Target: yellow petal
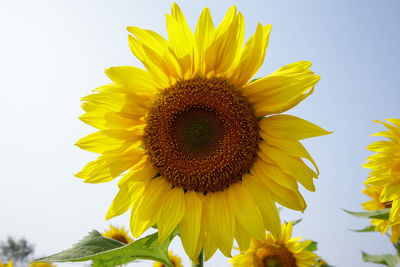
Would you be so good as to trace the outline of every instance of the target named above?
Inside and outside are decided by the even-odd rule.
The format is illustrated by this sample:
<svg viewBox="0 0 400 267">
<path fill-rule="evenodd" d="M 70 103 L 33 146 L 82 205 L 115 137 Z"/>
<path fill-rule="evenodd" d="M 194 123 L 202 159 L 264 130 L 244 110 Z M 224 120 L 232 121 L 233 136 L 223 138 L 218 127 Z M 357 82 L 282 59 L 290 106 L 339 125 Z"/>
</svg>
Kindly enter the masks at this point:
<svg viewBox="0 0 400 267">
<path fill-rule="evenodd" d="M 394 199 L 392 203 L 392 207 L 390 211 L 390 217 L 388 221 L 388 224 L 392 226 L 392 232 L 393 230 L 393 226 L 396 224 L 400 224 L 400 198 L 396 198 L 398 199 Z"/>
<path fill-rule="evenodd" d="M 394 143 L 390 141 L 377 141 L 367 146 L 367 149 L 374 152 L 381 152 L 390 153 L 394 153 L 400 150 L 400 147 Z"/>
<path fill-rule="evenodd" d="M 208 235 L 205 237 L 204 248 L 204 261 L 208 261 L 215 253 L 217 249 L 217 246 L 213 239 L 210 235 Z"/>
<path fill-rule="evenodd" d="M 400 127 L 400 119 L 394 118 L 388 118 L 390 119 L 385 119 L 388 121 L 392 123 L 398 127 Z"/>
<path fill-rule="evenodd" d="M 161 207 L 157 222 L 158 228 L 158 237 L 159 243 L 164 242 L 171 233 L 177 226 L 180 222 L 185 212 L 185 205 L 184 192 L 182 188 L 174 188 L 169 190 Z"/>
<path fill-rule="evenodd" d="M 284 243 L 286 243 L 290 240 L 292 233 L 292 227 L 293 225 L 291 221 L 288 223 L 283 223 L 282 228 L 282 232 L 280 238 L 280 240 L 284 241 Z"/>
<path fill-rule="evenodd" d="M 238 221 L 236 221 L 235 226 L 235 238 L 241 251 L 243 252 L 247 250 L 250 246 L 251 240 L 251 234 L 246 231 L 245 228 L 242 227 Z"/>
<path fill-rule="evenodd" d="M 197 193 L 192 191 L 187 191 L 184 195 L 186 206 L 187 207 L 183 218 L 179 225 L 180 235 L 184 249 L 188 256 L 192 259 L 197 259 L 199 255 L 196 250 L 200 233 L 201 226 L 202 210 L 202 202 Z"/>
<path fill-rule="evenodd" d="M 397 144 L 400 144 L 399 141 L 400 141 L 397 135 L 390 131 L 383 131 L 376 133 L 369 136 L 380 136 L 385 137 L 389 139 L 393 142 Z"/>
<path fill-rule="evenodd" d="M 233 267 L 242 267 L 253 266 L 257 266 L 255 261 L 256 257 L 252 254 L 246 253 L 248 254 L 238 255 L 228 260 L 232 263 Z"/>
<path fill-rule="evenodd" d="M 144 64 L 149 72 L 155 75 L 161 71 L 163 74 L 163 78 L 155 77 L 155 80 L 159 80 L 164 81 L 168 80 L 171 85 L 178 78 L 183 78 L 181 69 L 175 56 L 170 52 L 168 41 L 155 32 L 149 30 L 145 30 L 135 27 L 129 27 L 126 29 L 136 36 L 138 40 L 132 37 L 129 38 L 132 51 L 135 55 L 138 54 L 140 59 Z"/>
<path fill-rule="evenodd" d="M 205 52 L 213 41 L 215 32 L 215 28 L 208 8 L 204 8 L 202 12 L 199 19 L 195 32 L 195 40 L 198 48 L 199 56 L 199 69 L 200 73 L 204 76 L 207 74 L 206 69 L 206 64 L 204 56 Z"/>
<path fill-rule="evenodd" d="M 264 224 L 265 228 L 269 231 L 275 236 L 279 236 L 281 229 L 281 223 L 278 211 L 276 207 L 275 203 L 272 198 L 268 191 L 264 191 L 262 186 L 260 187 L 250 174 L 243 177 L 243 186 L 247 188 L 250 193 L 257 201 L 257 206 L 259 207 Z"/>
<path fill-rule="evenodd" d="M 275 165 L 273 165 L 266 163 L 262 160 L 257 160 L 254 164 L 253 169 L 250 170 L 256 169 L 257 173 L 265 175 L 262 177 L 266 177 L 270 180 L 274 181 L 278 184 L 292 191 L 298 191 L 298 187 L 297 182 L 294 178 L 287 174 L 283 172 L 280 168 Z"/>
<path fill-rule="evenodd" d="M 142 62 L 146 69 L 151 75 L 152 78 L 156 84 L 154 88 L 165 88 L 169 87 L 172 83 L 170 73 L 174 64 L 168 65 L 166 57 L 165 59 L 155 51 L 141 42 L 141 41 L 137 39 L 132 36 L 128 36 L 128 40 L 130 48 L 133 54 Z M 173 61 L 170 62 L 173 63 Z"/>
<path fill-rule="evenodd" d="M 290 115 L 274 115 L 264 118 L 259 121 L 260 128 L 269 135 L 273 137 L 278 138 L 292 140 L 299 140 L 328 134 L 331 133 L 314 124 L 300 118 Z"/>
<path fill-rule="evenodd" d="M 136 36 L 141 42 L 143 44 L 150 48 L 156 52 L 160 55 L 163 55 L 168 48 L 168 41 L 160 35 L 154 31 L 141 29 L 133 26 L 128 26 L 127 30 Z"/>
<path fill-rule="evenodd" d="M 146 175 L 141 171 L 136 171 L 131 170 L 131 171 L 124 175 L 124 177 L 130 177 L 134 175 L 135 179 L 128 179 L 131 182 L 125 183 L 121 186 L 119 191 L 109 209 L 106 215 L 106 220 L 120 215 L 126 212 L 130 208 L 131 208 L 133 204 L 142 194 L 145 188 L 152 177 L 151 175 Z"/>
<path fill-rule="evenodd" d="M 118 183 L 118 187 L 123 187 L 128 183 L 136 181 L 142 181 L 143 177 L 147 177 L 149 179 L 155 178 L 156 174 L 157 175 L 158 171 L 149 160 L 147 155 L 146 155 L 142 157 L 142 159 L 131 168 L 132 171 L 126 174 L 120 179 Z"/>
<path fill-rule="evenodd" d="M 96 108 L 103 108 L 109 111 L 114 111 L 116 112 L 122 110 L 123 106 L 124 106 L 125 102 L 126 95 L 125 95 L 121 93 L 111 93 L 105 92 L 107 93 L 96 93 L 88 95 L 81 99 L 81 101 L 86 101 L 92 103 L 93 103 Z"/>
<path fill-rule="evenodd" d="M 263 174 L 258 170 L 255 167 L 252 171 L 252 178 L 258 185 L 262 190 L 262 191 L 269 192 L 273 199 L 281 205 L 294 210 L 304 211 L 306 207 L 306 203 L 303 198 L 301 194 L 297 191 L 293 191 L 286 188 L 282 186 L 277 184 L 274 180 L 270 179 Z"/>
<path fill-rule="evenodd" d="M 315 191 L 315 187 L 313 183 L 313 178 L 317 178 L 317 174 L 304 163 L 301 159 L 289 156 L 284 152 L 274 147 L 268 145 L 262 141 L 259 146 L 259 147 L 263 152 L 266 155 L 284 172 L 288 174 L 294 178 L 298 181 L 308 190 L 313 192 Z"/>
<path fill-rule="evenodd" d="M 239 63 L 235 71 L 232 75 L 233 84 L 234 84 L 239 88 L 246 84 L 254 75 L 258 70 L 261 66 L 264 60 L 265 56 L 265 52 L 268 45 L 268 42 L 271 29 L 271 25 L 264 26 L 264 27 L 260 24 L 258 24 L 255 34 L 248 40 L 243 49 Z"/>
<path fill-rule="evenodd" d="M 144 127 L 144 121 L 140 119 L 132 119 L 124 117 L 120 115 L 115 112 L 111 112 L 104 109 L 98 109 L 95 107 L 86 113 L 79 117 L 80 120 L 100 130 L 107 129 L 127 129 L 136 127 L 140 126 Z M 83 106 L 89 103 L 83 103 L 82 106 Z"/>
<path fill-rule="evenodd" d="M 393 225 L 391 229 L 391 236 L 390 240 L 392 243 L 396 243 L 400 238 L 400 224 L 395 224 L 397 225 Z"/>
<path fill-rule="evenodd" d="M 391 201 L 395 199 L 400 199 L 400 179 L 397 179 L 397 180 L 385 186 L 381 193 L 380 197 L 380 201 L 383 202 L 387 202 Z"/>
<path fill-rule="evenodd" d="M 81 101 L 85 101 L 84 102 L 81 107 L 87 112 L 99 110 L 116 112 L 120 116 L 129 119 L 136 119 L 144 116 L 151 106 L 154 99 L 154 95 L 138 95 L 128 91 L 124 92 L 119 92 L 107 91 L 103 89 L 98 88 L 95 90 L 100 93 L 95 93 L 84 97 Z"/>
<path fill-rule="evenodd" d="M 124 172 L 137 163 L 144 155 L 143 149 L 133 149 L 119 155 L 101 155 L 97 160 L 89 162 L 80 172 L 75 175 L 77 177 L 83 179 L 87 183 L 98 183 L 107 182 L 112 180 L 117 177 Z"/>
<path fill-rule="evenodd" d="M 294 107 L 307 97 L 313 93 L 314 89 L 314 85 L 319 81 L 320 77 L 316 75 L 310 77 L 299 79 L 297 83 L 289 84 L 291 85 L 282 86 L 282 91 L 278 94 L 271 96 L 266 96 L 262 94 L 258 94 L 254 97 L 249 98 L 250 102 L 254 103 L 253 107 L 255 111 L 256 116 L 260 117 L 265 116 L 272 114 L 281 113 L 286 111 Z"/>
<path fill-rule="evenodd" d="M 131 230 L 134 237 L 137 238 L 143 234 L 143 232 L 155 224 L 160 207 L 164 203 L 166 195 L 170 189 L 170 184 L 166 182 L 162 177 L 158 177 L 150 181 L 150 182 L 144 191 L 140 200 L 132 209 L 130 223 L 131 221 Z"/>
<path fill-rule="evenodd" d="M 260 134 L 264 141 L 265 142 L 270 145 L 276 147 L 281 150 L 287 153 L 288 155 L 296 157 L 301 157 L 307 159 L 312 163 L 315 168 L 317 172 L 319 175 L 319 171 L 317 166 L 314 160 L 308 152 L 301 143 L 297 140 L 291 140 L 276 138 L 268 135 L 266 132 L 269 129 L 265 129 L 266 131 L 265 130 L 261 128 Z"/>
<path fill-rule="evenodd" d="M 75 145 L 82 149 L 96 153 L 105 153 L 108 151 L 125 148 L 129 147 L 132 143 L 138 142 L 142 137 L 142 134 L 137 130 L 139 129 L 133 130 L 112 129 L 110 130 L 104 130 L 93 133 L 79 140 Z"/>
<path fill-rule="evenodd" d="M 314 75 L 312 71 L 307 69 L 312 65 L 308 62 L 297 62 L 284 67 L 269 75 L 260 79 L 254 81 L 244 86 L 242 90 L 243 95 L 247 96 L 250 102 L 254 104 L 254 108 L 257 116 L 265 116 L 271 114 L 283 112 L 295 106 L 314 91 L 313 87 L 320 79 L 319 75 Z"/>
<path fill-rule="evenodd" d="M 382 122 L 375 120 L 374 122 L 380 123 L 384 125 L 387 129 L 395 134 L 399 137 L 400 137 L 400 126 L 399 128 L 387 123 L 383 122 Z M 393 121 L 393 119 L 388 119 L 388 121 L 391 120 Z"/>
<path fill-rule="evenodd" d="M 206 51 L 205 55 L 206 63 L 206 70 L 213 71 L 216 76 L 226 75 L 229 76 L 228 69 L 234 69 L 238 63 L 239 59 L 239 55 L 238 51 L 240 50 L 243 43 L 244 35 L 244 21 L 243 17 L 240 13 L 238 14 L 235 6 L 232 6 L 227 12 L 223 20 L 216 30 L 214 39 L 212 43 Z"/>
<path fill-rule="evenodd" d="M 218 247 L 221 251 L 226 257 L 231 257 L 231 251 L 233 243 L 234 234 L 235 218 L 230 205 L 226 191 L 222 191 L 224 192 L 208 193 L 206 196 L 206 218 L 208 233 Z"/>
<path fill-rule="evenodd" d="M 198 55 L 196 46 L 193 34 L 186 22 L 186 21 L 178 5 L 174 3 L 171 9 L 171 15 L 173 16 L 166 15 L 167 21 L 167 29 L 169 42 L 172 50 L 177 58 L 181 68 L 183 76 L 187 79 L 191 78 L 196 74 L 198 66 Z"/>
<path fill-rule="evenodd" d="M 129 66 L 122 66 L 120 67 L 112 67 L 105 70 L 106 75 L 114 82 L 125 86 L 131 89 L 135 92 L 139 94 L 141 93 L 146 94 L 153 94 L 157 93 L 156 85 L 150 75 L 145 71 L 141 69 L 135 67 Z"/>
<path fill-rule="evenodd" d="M 248 84 L 243 87 L 242 92 L 245 96 L 249 97 L 253 97 L 261 94 L 265 97 L 269 98 L 267 97 L 278 95 L 284 90 L 285 90 L 285 86 L 291 85 L 294 83 L 298 83 L 301 79 L 313 76 L 313 72 L 308 69 L 311 67 L 311 62 L 305 61 L 300 61 L 285 66 L 279 69 L 273 73 L 265 77 L 256 80 Z"/>
<path fill-rule="evenodd" d="M 261 240 L 264 238 L 265 234 L 263 219 L 257 204 L 254 199 L 244 186 L 240 183 L 231 186 L 228 190 L 228 197 L 232 211 L 235 216 L 237 221 L 244 227 L 246 227 L 247 231 L 254 237 Z"/>
</svg>

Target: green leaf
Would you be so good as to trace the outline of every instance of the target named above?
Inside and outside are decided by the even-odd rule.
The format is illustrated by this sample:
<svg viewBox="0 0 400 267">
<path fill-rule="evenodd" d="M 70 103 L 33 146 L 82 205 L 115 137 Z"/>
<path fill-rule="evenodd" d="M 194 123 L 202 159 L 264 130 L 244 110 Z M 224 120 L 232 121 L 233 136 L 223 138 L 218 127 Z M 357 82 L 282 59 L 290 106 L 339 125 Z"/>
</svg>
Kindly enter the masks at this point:
<svg viewBox="0 0 400 267">
<path fill-rule="evenodd" d="M 370 255 L 364 252 L 362 252 L 362 258 L 365 262 L 369 262 L 381 264 L 391 267 L 396 267 L 397 262 L 398 264 L 398 260 L 397 256 L 389 254 L 377 255 Z"/>
<path fill-rule="evenodd" d="M 293 221 L 292 222 L 293 227 L 294 226 L 301 222 L 303 220 L 301 218 Z"/>
<path fill-rule="evenodd" d="M 375 226 L 371 225 L 367 226 L 365 228 L 356 230 L 352 230 L 350 231 L 359 232 L 374 232 L 375 230 Z"/>
<path fill-rule="evenodd" d="M 353 216 L 360 218 L 371 218 L 388 220 L 389 218 L 390 208 L 385 209 L 369 212 L 354 212 L 343 209 L 344 211 Z"/>
<path fill-rule="evenodd" d="M 94 230 L 87 236 L 80 241 L 71 248 L 56 254 L 46 257 L 36 259 L 35 262 L 79 262 L 92 260 L 93 262 L 92 267 L 111 267 L 127 263 L 139 259 L 146 259 L 160 262 L 169 267 L 173 267 L 168 255 L 168 246 L 178 232 L 177 228 L 167 239 L 164 243 L 158 244 L 158 233 L 153 234 L 135 241 L 129 244 L 125 244 L 115 240 L 104 237 L 98 232 Z"/>
<path fill-rule="evenodd" d="M 317 249 L 317 245 L 318 243 L 314 241 L 312 241 L 305 249 L 309 251 L 316 251 Z"/>
</svg>

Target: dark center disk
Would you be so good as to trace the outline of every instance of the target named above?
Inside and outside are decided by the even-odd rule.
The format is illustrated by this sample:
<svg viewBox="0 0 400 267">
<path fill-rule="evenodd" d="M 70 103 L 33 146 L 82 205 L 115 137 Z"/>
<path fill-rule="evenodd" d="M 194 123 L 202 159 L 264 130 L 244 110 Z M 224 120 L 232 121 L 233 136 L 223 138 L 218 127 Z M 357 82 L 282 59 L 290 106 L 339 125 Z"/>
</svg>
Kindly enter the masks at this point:
<svg viewBox="0 0 400 267">
<path fill-rule="evenodd" d="M 223 80 L 218 78 L 197 78 L 192 80 L 182 81 L 163 91 L 160 96 L 155 102 L 148 116 L 144 139 L 145 148 L 151 161 L 158 170 L 161 176 L 176 187 L 198 192 L 213 192 L 222 191 L 241 180 L 242 175 L 250 169 L 257 155 L 258 143 L 260 139 L 258 123 L 251 105 L 234 87 Z"/>
<path fill-rule="evenodd" d="M 293 255 L 285 246 L 281 245 L 278 245 L 274 244 L 276 245 L 267 246 L 260 249 L 264 252 L 259 254 L 265 254 L 258 259 L 257 267 L 297 267 L 296 259 L 295 259 Z"/>
<path fill-rule="evenodd" d="M 124 238 L 126 237 L 120 234 L 115 234 L 112 238 L 126 244 L 128 244 L 128 242 L 126 238 Z"/>
<path fill-rule="evenodd" d="M 226 131 L 223 119 L 220 116 L 216 110 L 202 106 L 193 106 L 188 109 L 177 114 L 170 124 L 170 132 L 172 133 L 172 137 L 176 142 L 176 148 L 182 157 L 203 157 L 211 153 L 220 147 L 220 143 Z"/>
<path fill-rule="evenodd" d="M 264 267 L 284 267 L 281 263 L 279 259 L 274 257 L 266 257 L 264 260 Z"/>
</svg>

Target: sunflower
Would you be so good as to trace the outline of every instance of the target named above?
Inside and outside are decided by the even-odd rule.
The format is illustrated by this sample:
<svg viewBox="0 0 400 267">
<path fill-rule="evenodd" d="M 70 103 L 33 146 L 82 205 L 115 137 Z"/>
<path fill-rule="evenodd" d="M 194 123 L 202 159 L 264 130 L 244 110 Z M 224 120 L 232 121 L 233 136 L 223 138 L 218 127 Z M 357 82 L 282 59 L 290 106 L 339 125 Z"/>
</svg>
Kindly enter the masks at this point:
<svg viewBox="0 0 400 267">
<path fill-rule="evenodd" d="M 372 199 L 361 204 L 365 210 L 371 211 L 380 210 L 391 207 L 391 202 L 381 202 L 380 197 L 384 187 L 378 186 L 367 186 L 367 188 L 361 191 Z M 394 243 L 400 239 L 400 224 L 390 225 L 387 220 L 381 219 L 372 219 L 371 224 L 375 227 L 375 231 L 379 231 L 384 235 L 390 228 L 391 230 L 390 241 Z"/>
<path fill-rule="evenodd" d="M 101 234 L 105 237 L 119 241 L 126 244 L 131 243 L 133 240 L 129 235 L 128 231 L 124 229 L 123 225 L 121 228 L 115 227 L 112 225 L 110 225 L 110 228 L 103 233 Z"/>
<path fill-rule="evenodd" d="M 131 208 L 131 231 L 136 239 L 154 224 L 158 226 L 159 242 L 163 242 L 178 225 L 185 252 L 195 261 L 203 247 L 206 261 L 219 248 L 225 256 L 230 256 L 234 237 L 242 250 L 249 248 L 251 237 L 264 238 L 266 228 L 277 236 L 280 232 L 280 221 L 275 202 L 294 210 L 304 211 L 306 204 L 298 188 L 298 182 L 311 191 L 315 190 L 313 179 L 317 177 L 318 170 L 314 161 L 299 140 L 329 133 L 309 122 L 294 116 L 279 114 L 295 106 L 312 93 L 320 77 L 309 70 L 311 63 L 303 61 L 284 66 L 268 76 L 249 82 L 263 63 L 268 42 L 271 26 L 258 24 L 256 31 L 243 46 L 244 36 L 244 22 L 242 14 L 238 13 L 234 5 L 230 8 L 219 26 L 215 28 L 208 7 L 203 10 L 194 33 L 190 30 L 178 5 L 173 3 L 171 15 L 166 15 L 168 41 L 153 31 L 128 26 L 129 44 L 132 52 L 143 64 L 146 70 L 128 66 L 107 68 L 105 72 L 113 83 L 98 87 L 94 93 L 83 98 L 82 108 L 87 112 L 79 119 L 100 130 L 78 141 L 76 146 L 89 151 L 101 154 L 97 159 L 87 164 L 76 176 L 88 183 L 108 182 L 123 174 L 118 184 L 119 191 L 107 213 L 106 220 L 122 214 Z M 310 169 L 303 159 L 307 159 L 314 165 L 316 170 Z"/>
<path fill-rule="evenodd" d="M 372 136 L 381 136 L 390 140 L 377 141 L 371 144 L 366 149 L 377 153 L 366 158 L 368 162 L 362 166 L 372 170 L 364 184 L 382 187 L 379 199 L 379 202 L 391 207 L 389 219 L 387 223 L 390 225 L 400 224 L 400 119 L 395 119 L 394 118 L 385 120 L 390 123 L 385 122 L 375 121 L 376 122 L 381 123 L 386 127 L 388 131 L 378 132 Z"/>
<path fill-rule="evenodd" d="M 0 258 L 0 267 L 13 267 L 13 263 L 12 259 L 7 263 L 3 262 Z"/>
<path fill-rule="evenodd" d="M 169 254 L 169 259 L 170 259 L 174 267 L 183 267 L 182 262 L 180 257 L 173 254 L 172 251 L 173 250 L 169 250 L 168 256 Z M 155 262 L 153 266 L 154 267 L 165 267 L 167 266 L 162 263 L 158 262 Z"/>
<path fill-rule="evenodd" d="M 241 267 L 239 266 L 248 267 L 305 267 L 314 266 L 317 262 L 318 256 L 314 253 L 305 249 L 313 242 L 311 240 L 301 241 L 301 237 L 291 238 L 292 232 L 292 222 L 288 223 L 283 223 L 281 235 L 274 237 L 271 233 L 267 233 L 266 238 L 261 241 L 257 239 L 253 238 L 249 249 L 243 254 L 237 255 L 230 260 L 234 267 Z"/>
</svg>

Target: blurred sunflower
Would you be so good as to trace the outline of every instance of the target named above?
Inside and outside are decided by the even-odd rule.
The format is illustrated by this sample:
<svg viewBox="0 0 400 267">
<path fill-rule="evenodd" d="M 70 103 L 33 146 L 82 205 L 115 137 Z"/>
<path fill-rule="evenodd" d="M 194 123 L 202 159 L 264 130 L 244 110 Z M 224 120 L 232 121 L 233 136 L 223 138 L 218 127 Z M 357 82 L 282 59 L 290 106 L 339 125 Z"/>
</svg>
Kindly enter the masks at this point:
<svg viewBox="0 0 400 267">
<path fill-rule="evenodd" d="M 124 229 L 123 225 L 121 228 L 115 227 L 112 225 L 110 225 L 110 228 L 103 233 L 101 234 L 105 237 L 119 241 L 126 244 L 133 242 L 133 240 L 129 235 L 128 231 Z"/>
<path fill-rule="evenodd" d="M 301 237 L 291 238 L 292 232 L 292 222 L 282 224 L 282 234 L 275 238 L 272 234 L 267 233 L 266 238 L 261 241 L 254 238 L 252 240 L 250 248 L 243 254 L 237 255 L 230 260 L 234 267 L 308 267 L 316 265 L 318 256 L 314 253 L 305 249 L 313 242 L 311 240 L 301 241 Z"/>
<path fill-rule="evenodd" d="M 30 263 L 29 267 L 55 267 L 58 265 L 53 265 L 52 263 L 48 262 L 34 262 Z"/>
<path fill-rule="evenodd" d="M 6 263 L 1 260 L 0 261 L 0 267 L 13 267 L 13 263 L 12 259 L 7 262 L 9 263 Z"/>
<path fill-rule="evenodd" d="M 371 144 L 366 149 L 377 153 L 366 158 L 368 162 L 362 166 L 372 170 L 364 184 L 382 187 L 382 190 L 379 197 L 379 202 L 391 207 L 390 216 L 387 222 L 390 225 L 400 224 L 400 119 L 395 119 L 394 118 L 385 120 L 391 123 L 376 121 L 375 122 L 381 123 L 386 127 L 388 131 L 379 132 L 371 136 L 380 136 L 390 139 L 388 140 L 378 141 Z"/>
<path fill-rule="evenodd" d="M 194 34 L 190 30 L 178 5 L 174 3 L 172 7 L 172 15 L 167 15 L 168 41 L 153 31 L 130 27 L 129 45 L 134 55 L 142 61 L 146 70 L 128 66 L 108 68 L 105 74 L 114 82 L 97 88 L 95 93 L 84 97 L 82 106 L 86 113 L 79 119 L 100 130 L 76 142 L 80 148 L 101 154 L 97 160 L 88 163 L 76 176 L 89 183 L 108 182 L 124 173 L 118 184 L 120 190 L 106 215 L 107 219 L 120 215 L 132 207 L 131 218 L 131 230 L 135 239 L 154 224 L 158 225 L 159 241 L 163 242 L 178 225 L 184 249 L 193 261 L 197 261 L 197 257 L 203 247 L 206 261 L 219 249 L 229 257 L 235 237 L 241 249 L 249 248 L 251 237 L 263 239 L 267 228 L 275 235 L 280 234 L 280 221 L 275 202 L 292 209 L 302 211 L 306 208 L 306 204 L 298 189 L 298 182 L 311 191 L 315 190 L 313 179 L 317 177 L 318 170 L 314 161 L 299 140 L 329 133 L 325 130 L 305 120 L 289 115 L 274 115 L 291 109 L 312 93 L 320 77 L 309 70 L 311 63 L 303 61 L 284 66 L 268 76 L 249 82 L 263 63 L 268 42 L 271 26 L 258 24 L 255 34 L 244 44 L 244 22 L 242 14 L 238 13 L 235 6 L 229 9 L 220 25 L 215 29 L 208 7 L 202 12 Z M 315 172 L 303 162 L 302 158 L 309 160 L 315 167 Z"/>
<path fill-rule="evenodd" d="M 378 186 L 367 186 L 367 188 L 361 191 L 372 199 L 361 204 L 365 210 L 371 211 L 380 210 L 391 207 L 391 202 L 380 202 L 380 198 L 383 188 L 384 187 Z M 379 231 L 384 235 L 390 228 L 391 230 L 390 241 L 394 243 L 400 239 L 400 224 L 390 225 L 387 220 L 379 219 L 372 219 L 371 224 L 375 227 L 375 231 Z"/>
<path fill-rule="evenodd" d="M 174 267 L 183 267 L 182 262 L 180 257 L 173 254 L 171 249 L 168 254 L 171 261 Z M 165 267 L 167 266 L 162 263 L 158 262 L 155 262 L 153 266 L 154 267 Z"/>
</svg>

